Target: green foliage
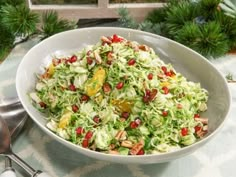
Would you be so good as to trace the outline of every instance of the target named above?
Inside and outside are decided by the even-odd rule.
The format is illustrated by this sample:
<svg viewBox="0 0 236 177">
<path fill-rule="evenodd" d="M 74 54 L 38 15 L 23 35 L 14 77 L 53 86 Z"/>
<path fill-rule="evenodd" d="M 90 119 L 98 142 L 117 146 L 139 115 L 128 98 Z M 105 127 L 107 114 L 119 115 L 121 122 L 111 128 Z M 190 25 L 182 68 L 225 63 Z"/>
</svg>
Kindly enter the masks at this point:
<svg viewBox="0 0 236 177">
<path fill-rule="evenodd" d="M 151 22 L 152 23 L 160 23 L 164 21 L 165 21 L 166 15 L 166 10 L 168 10 L 164 7 L 162 7 L 158 9 L 154 9 L 153 11 L 149 12 L 146 18 L 146 20 Z"/>
<path fill-rule="evenodd" d="M 198 16 L 196 7 L 194 3 L 190 3 L 187 1 L 182 1 L 181 3 L 173 4 L 169 4 L 171 5 L 167 6 L 168 9 L 166 13 L 166 24 L 168 32 L 171 36 L 174 36 L 178 30 L 184 26 L 186 22 L 189 22 L 194 20 L 196 16 Z"/>
<path fill-rule="evenodd" d="M 127 9 L 128 8 L 123 7 L 119 9 L 118 10 L 118 14 L 122 17 L 118 19 L 122 26 L 123 27 L 136 29 L 138 28 L 138 24 L 130 15 Z"/>
<path fill-rule="evenodd" d="M 2 6 L 1 11 L 2 17 L 1 21 L 5 26 L 7 29 L 11 31 L 16 35 L 28 36 L 36 31 L 36 26 L 39 21 L 38 15 L 30 11 L 31 10 L 24 5 L 25 4 L 16 6 L 10 5 L 7 4 L 7 5 Z"/>
<path fill-rule="evenodd" d="M 198 7 L 199 5 L 200 14 L 206 18 L 206 20 L 214 20 L 213 15 L 219 11 L 218 7 L 220 2 L 222 1 L 220 0 L 201 0 L 200 2 L 199 0 L 199 4 Z"/>
<path fill-rule="evenodd" d="M 174 39 L 204 55 L 204 56 L 209 57 L 211 56 L 216 57 L 221 55 L 225 53 L 229 50 L 229 42 L 227 37 L 226 34 L 222 33 L 222 30 L 219 23 L 214 22 L 210 22 L 200 26 L 195 23 L 189 22 L 191 23 L 186 23 L 178 32 L 175 38 Z"/>
<path fill-rule="evenodd" d="M 22 4 L 26 1 L 24 0 L 1 0 L 0 2 L 0 6 L 8 4 L 11 5 L 15 6 L 18 5 Z"/>
<path fill-rule="evenodd" d="M 42 16 L 43 25 L 41 31 L 42 35 L 42 39 L 44 39 L 50 36 L 60 32 L 76 28 L 76 24 L 67 20 L 63 19 L 59 19 L 57 12 L 53 11 L 46 11 Z"/>
<path fill-rule="evenodd" d="M 233 48 L 236 48 L 236 18 L 232 18 L 224 14 L 224 11 L 220 10 L 219 5 L 222 0 L 169 0 L 168 3 L 161 8 L 158 8 L 148 14 L 147 18 L 141 23 L 134 27 L 141 30 L 148 31 L 157 34 L 162 35 L 177 41 L 191 48 L 205 56 L 208 57 L 212 56 L 216 58 L 223 55 Z M 128 11 L 121 16 L 121 23 L 123 18 L 126 18 L 124 21 L 125 26 L 134 26 L 129 23 L 134 20 L 130 17 Z M 229 12 L 236 9 L 236 4 L 233 6 L 231 3 Z M 129 16 L 128 21 L 127 16 Z"/>
<path fill-rule="evenodd" d="M 0 61 L 4 59 L 7 55 L 9 51 L 12 47 L 13 46 L 14 38 L 15 38 L 13 34 L 8 30 L 0 23 L 0 42 L 1 40 L 0 45 Z"/>
<path fill-rule="evenodd" d="M 225 14 L 218 12 L 220 13 L 215 14 L 215 17 L 214 18 L 220 23 L 222 31 L 226 34 L 229 40 L 229 43 L 230 49 L 235 49 L 236 47 L 236 18 L 233 18 L 229 16 L 223 15 Z"/>
</svg>

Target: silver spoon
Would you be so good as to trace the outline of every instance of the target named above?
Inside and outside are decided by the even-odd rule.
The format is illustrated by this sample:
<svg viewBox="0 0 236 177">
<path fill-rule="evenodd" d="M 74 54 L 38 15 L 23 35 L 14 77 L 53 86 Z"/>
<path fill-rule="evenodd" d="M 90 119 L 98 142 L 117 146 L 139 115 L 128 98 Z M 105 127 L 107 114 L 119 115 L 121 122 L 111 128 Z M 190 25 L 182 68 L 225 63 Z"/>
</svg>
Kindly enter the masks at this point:
<svg viewBox="0 0 236 177">
<path fill-rule="evenodd" d="M 0 104 L 0 115 L 6 122 L 8 126 L 11 136 L 12 139 L 15 139 L 17 135 L 18 135 L 25 123 L 28 117 L 28 116 L 25 111 L 20 102 L 17 98 L 8 98 L 3 100 L 2 100 Z M 11 160 L 7 157 L 5 157 L 5 168 L 3 172 L 1 173 L 0 177 L 7 177 L 9 176 L 16 177 L 15 171 L 12 167 L 12 165 Z"/>
<path fill-rule="evenodd" d="M 8 157 L 15 162 L 20 166 L 28 173 L 29 173 L 31 177 L 50 177 L 48 174 L 39 170 L 35 170 L 20 158 L 13 152 L 12 153 L 11 144 L 11 138 L 9 130 L 7 125 L 5 121 L 0 117 L 0 140 L 1 138 L 0 145 L 0 154 L 4 155 Z M 12 177 L 8 175 L 7 177 Z"/>
</svg>

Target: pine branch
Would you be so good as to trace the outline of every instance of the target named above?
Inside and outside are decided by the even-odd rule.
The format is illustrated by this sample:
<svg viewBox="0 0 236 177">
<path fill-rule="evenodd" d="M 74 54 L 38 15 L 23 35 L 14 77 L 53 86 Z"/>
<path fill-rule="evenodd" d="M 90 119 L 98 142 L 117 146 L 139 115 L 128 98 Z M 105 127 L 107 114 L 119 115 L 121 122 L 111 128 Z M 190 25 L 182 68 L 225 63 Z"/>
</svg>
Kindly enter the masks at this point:
<svg viewBox="0 0 236 177">
<path fill-rule="evenodd" d="M 145 19 L 146 21 L 150 21 L 152 23 L 160 23 L 165 22 L 167 8 L 165 7 L 161 7 L 163 8 L 154 9 L 153 11 L 149 12 L 146 18 Z"/>
<path fill-rule="evenodd" d="M 221 10 L 219 13 L 215 14 L 214 18 L 215 20 L 215 21 L 219 22 L 219 23 L 221 26 L 222 31 L 226 34 L 229 40 L 230 49 L 235 49 L 236 47 L 236 40 L 233 39 L 236 39 L 236 18 L 230 18 L 232 17 L 225 15 Z"/>
<path fill-rule="evenodd" d="M 2 18 L 1 23 L 9 30 L 13 32 L 16 35 L 28 36 L 36 31 L 36 25 L 39 20 L 38 17 L 38 15 L 32 12 L 24 5 L 12 6 L 14 5 L 5 5 L 1 8 Z"/>
<path fill-rule="evenodd" d="M 186 22 L 190 22 L 194 20 L 198 15 L 197 11 L 196 6 L 195 4 L 187 1 L 182 1 L 176 4 L 171 4 L 167 6 L 168 8 L 167 12 L 166 13 L 166 26 L 170 36 L 175 36 L 176 32 L 184 26 Z"/>
<path fill-rule="evenodd" d="M 217 11 L 219 11 L 219 5 L 221 1 L 222 0 L 200 0 L 199 2 L 199 6 L 200 14 L 205 17 L 207 21 L 212 20 L 214 19 L 212 18 Z"/>
<path fill-rule="evenodd" d="M 15 38 L 13 34 L 2 25 L 2 23 L 0 23 L 0 60 L 3 60 L 7 55 L 9 50 L 13 47 L 13 43 Z"/>
<path fill-rule="evenodd" d="M 122 28 L 123 27 L 129 28 L 136 29 L 138 28 L 138 24 L 130 15 L 127 9 L 128 8 L 123 7 L 118 9 L 118 13 L 120 17 L 118 20 L 121 24 Z"/>
<path fill-rule="evenodd" d="M 26 0 L 1 0 L 0 2 L 0 6 L 8 4 L 9 5 L 14 5 L 12 6 L 20 5 L 26 2 L 24 1 Z"/>
<path fill-rule="evenodd" d="M 67 20 L 63 19 L 59 19 L 58 15 L 56 11 L 47 11 L 42 15 L 42 19 L 43 25 L 41 30 L 42 38 L 43 39 L 44 39 L 57 33 L 68 30 L 77 28 L 76 27 L 76 24 Z"/>
<path fill-rule="evenodd" d="M 219 23 L 214 22 L 210 22 L 201 26 L 195 23 L 187 23 L 183 28 L 179 30 L 175 38 L 177 41 L 191 48 L 205 56 L 208 57 L 212 56 L 213 57 L 218 57 L 223 55 L 227 52 L 229 51 L 229 42 L 227 37 L 225 33 L 222 33 L 222 30 Z"/>
</svg>

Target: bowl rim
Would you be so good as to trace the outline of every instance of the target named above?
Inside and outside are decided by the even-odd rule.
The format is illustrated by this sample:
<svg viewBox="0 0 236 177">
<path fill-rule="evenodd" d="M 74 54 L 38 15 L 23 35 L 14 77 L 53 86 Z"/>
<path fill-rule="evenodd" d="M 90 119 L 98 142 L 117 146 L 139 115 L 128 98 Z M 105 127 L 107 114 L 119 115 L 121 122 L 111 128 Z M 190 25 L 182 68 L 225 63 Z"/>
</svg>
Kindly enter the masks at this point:
<svg viewBox="0 0 236 177">
<path fill-rule="evenodd" d="M 26 111 L 34 122 L 49 136 L 53 137 L 53 140 L 56 140 L 66 146 L 73 150 L 78 149 L 80 153 L 89 155 L 88 156 L 100 159 L 103 157 L 105 158 L 108 157 L 116 159 L 124 159 L 122 163 L 123 163 L 128 159 L 139 159 L 153 157 L 161 158 L 170 156 L 170 155 L 178 153 L 182 153 L 186 155 L 194 151 L 195 150 L 191 150 L 193 146 L 199 146 L 206 143 L 210 139 L 216 135 L 221 129 L 225 123 L 229 116 L 230 111 L 232 106 L 232 96 L 229 89 L 228 84 L 226 80 L 217 68 L 208 60 L 200 54 L 188 47 L 182 44 L 175 41 L 159 35 L 134 29 L 125 28 L 121 27 L 87 27 L 85 28 L 75 29 L 62 32 L 56 34 L 40 42 L 31 48 L 25 55 L 21 61 L 17 69 L 16 76 L 16 88 L 17 94 L 21 103 Z M 137 33 L 141 33 L 152 37 L 157 38 L 163 39 L 180 46 L 186 50 L 190 51 L 199 58 L 204 61 L 213 68 L 218 75 L 222 78 L 226 88 L 225 92 L 229 99 L 228 102 L 229 106 L 224 117 L 224 120 L 220 124 L 213 132 L 202 139 L 199 140 L 193 144 L 179 149 L 175 151 L 168 152 L 155 154 L 147 154 L 140 156 L 116 155 L 103 153 L 84 148 L 62 138 L 50 130 L 44 125 L 41 124 L 37 119 L 38 119 L 28 108 L 26 104 L 22 99 L 23 95 L 20 90 L 19 77 L 21 71 L 24 63 L 29 53 L 35 50 L 42 45 L 51 39 L 56 38 L 69 33 L 73 33 L 75 31 L 92 31 L 97 29 L 102 30 L 114 30 L 114 33 L 116 30 L 123 31 L 127 31 Z M 158 161 L 154 163 L 159 163 Z"/>
</svg>

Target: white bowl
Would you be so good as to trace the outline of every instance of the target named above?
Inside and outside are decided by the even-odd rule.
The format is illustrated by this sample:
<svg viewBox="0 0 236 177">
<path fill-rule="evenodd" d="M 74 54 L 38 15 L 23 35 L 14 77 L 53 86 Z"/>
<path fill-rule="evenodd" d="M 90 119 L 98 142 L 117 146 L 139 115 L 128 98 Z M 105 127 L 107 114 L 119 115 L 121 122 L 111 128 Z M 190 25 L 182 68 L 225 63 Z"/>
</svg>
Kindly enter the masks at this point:
<svg viewBox="0 0 236 177">
<path fill-rule="evenodd" d="M 160 36 L 145 32 L 123 28 L 103 27 L 95 27 L 93 28 L 84 28 L 60 33 L 49 38 L 41 42 L 35 46 L 25 55 L 20 64 L 17 71 L 16 84 L 17 93 L 22 104 L 25 109 L 30 116 L 39 127 L 50 136 L 64 145 L 80 153 L 97 159 L 121 163 L 136 163 L 140 164 L 159 163 L 173 160 L 191 153 L 198 149 L 210 140 L 220 129 L 225 121 L 230 108 L 231 98 L 227 83 L 224 78 L 211 63 L 202 56 L 194 51 L 178 43 Z M 61 138 L 45 127 L 46 121 L 44 116 L 36 109 L 32 105 L 27 94 L 35 88 L 36 79 L 35 74 L 43 72 L 46 65 L 50 62 L 52 54 L 60 54 L 80 50 L 88 45 L 92 45 L 98 42 L 101 36 L 110 36 L 114 34 L 117 34 L 126 38 L 152 47 L 162 60 L 172 64 L 177 71 L 181 73 L 190 80 L 201 83 L 202 87 L 208 90 L 209 92 L 208 110 L 204 114 L 204 116 L 209 118 L 209 132 L 206 137 L 192 145 L 173 152 L 158 154 L 138 156 L 130 156 L 106 154 L 86 149 L 78 146 Z"/>
</svg>

